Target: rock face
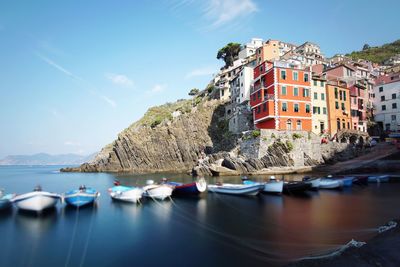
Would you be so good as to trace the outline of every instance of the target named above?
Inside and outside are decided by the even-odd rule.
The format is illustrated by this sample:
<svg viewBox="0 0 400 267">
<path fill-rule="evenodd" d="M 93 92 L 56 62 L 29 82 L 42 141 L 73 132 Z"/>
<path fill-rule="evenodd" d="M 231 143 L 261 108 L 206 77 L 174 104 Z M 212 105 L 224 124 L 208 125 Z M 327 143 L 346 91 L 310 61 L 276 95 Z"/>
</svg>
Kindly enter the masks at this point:
<svg viewBox="0 0 400 267">
<path fill-rule="evenodd" d="M 224 133 L 227 128 L 223 119 L 224 107 L 219 101 L 213 100 L 199 103 L 193 108 L 190 103 L 191 110 L 187 110 L 186 113 L 177 115 L 178 113 L 174 111 L 175 117 L 171 119 L 165 119 L 155 126 L 143 125 L 139 123 L 134 124 L 119 134 L 117 139 L 112 143 L 103 148 L 93 161 L 83 164 L 77 168 L 70 168 L 62 169 L 62 171 L 103 172 L 165 172 L 169 171 L 180 172 L 184 172 L 191 168 L 204 153 L 204 151 L 212 152 L 216 152 L 222 147 L 229 148 L 232 137 L 224 138 Z"/>
</svg>

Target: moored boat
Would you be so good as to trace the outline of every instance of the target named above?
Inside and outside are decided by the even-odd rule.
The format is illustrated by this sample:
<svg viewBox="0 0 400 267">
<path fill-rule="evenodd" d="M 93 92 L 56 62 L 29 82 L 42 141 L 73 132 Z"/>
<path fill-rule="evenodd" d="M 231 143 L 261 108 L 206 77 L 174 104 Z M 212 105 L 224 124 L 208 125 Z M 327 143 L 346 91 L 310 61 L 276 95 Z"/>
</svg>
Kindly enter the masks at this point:
<svg viewBox="0 0 400 267">
<path fill-rule="evenodd" d="M 19 209 L 24 210 L 37 212 L 41 212 L 46 209 L 53 208 L 62 197 L 58 194 L 44 191 L 43 192 L 41 186 L 36 186 L 33 192 L 26 193 L 21 195 L 18 195 L 12 199 L 12 200 Z"/>
<path fill-rule="evenodd" d="M 311 184 L 311 189 L 314 190 L 318 190 L 320 186 L 321 178 L 316 178 L 304 177 L 303 180 L 305 182 Z"/>
<path fill-rule="evenodd" d="M 109 188 L 108 190 L 110 197 L 114 200 L 126 202 L 130 202 L 135 203 L 139 202 L 142 197 L 143 193 L 142 189 L 137 187 L 133 187 L 123 186 L 118 183 L 117 182 L 116 186 Z"/>
<path fill-rule="evenodd" d="M 290 182 L 285 182 L 283 185 L 283 193 L 290 194 L 299 194 L 311 189 L 312 188 L 311 184 L 306 182 L 300 181 L 292 181 Z"/>
<path fill-rule="evenodd" d="M 367 185 L 368 183 L 368 176 L 356 176 L 353 180 L 353 184 L 362 185 Z"/>
<path fill-rule="evenodd" d="M 282 181 L 277 181 L 275 177 L 276 176 L 271 176 L 268 182 L 263 183 L 261 188 L 262 188 L 261 192 L 265 193 L 278 194 L 282 193 L 283 190 L 283 186 L 284 182 Z M 246 183 L 246 181 L 243 182 Z"/>
<path fill-rule="evenodd" d="M 73 190 L 66 192 L 63 196 L 64 201 L 69 205 L 77 207 L 85 206 L 86 205 L 93 204 L 96 199 L 100 196 L 100 193 L 95 190 L 91 188 L 87 188 L 83 185 L 84 186 L 80 186 L 78 190 Z"/>
<path fill-rule="evenodd" d="M 368 182 L 371 183 L 385 182 L 389 182 L 390 176 L 388 175 L 381 175 L 379 176 L 369 176 L 368 178 Z"/>
<path fill-rule="evenodd" d="M 7 209 L 11 207 L 12 201 L 11 201 L 14 196 L 15 198 L 15 194 L 5 194 L 3 189 L 0 189 L 0 210 L 2 210 Z"/>
<path fill-rule="evenodd" d="M 343 185 L 343 181 L 336 179 L 326 178 L 322 178 L 320 181 L 320 189 L 342 189 Z"/>
<path fill-rule="evenodd" d="M 263 183 L 251 182 L 253 183 L 245 184 L 226 184 L 218 183 L 214 185 L 208 185 L 207 187 L 209 192 L 228 194 L 237 195 L 252 195 L 252 196 L 256 195 L 261 191 L 263 187 Z"/>
<path fill-rule="evenodd" d="M 154 181 L 148 179 L 147 184 L 147 185 L 143 187 L 143 196 L 158 200 L 164 200 L 172 195 L 173 189 L 174 191 L 174 186 L 166 184 L 154 184 Z"/>
<path fill-rule="evenodd" d="M 167 185 L 170 185 L 174 187 L 173 193 L 171 194 L 176 195 L 196 195 L 206 191 L 207 187 L 207 184 L 204 178 L 201 178 L 196 181 L 191 183 L 185 183 L 187 184 L 175 182 L 166 182 Z"/>
<path fill-rule="evenodd" d="M 343 182 L 343 187 L 351 187 L 353 184 L 353 179 L 356 177 L 344 177 L 339 179 Z"/>
</svg>

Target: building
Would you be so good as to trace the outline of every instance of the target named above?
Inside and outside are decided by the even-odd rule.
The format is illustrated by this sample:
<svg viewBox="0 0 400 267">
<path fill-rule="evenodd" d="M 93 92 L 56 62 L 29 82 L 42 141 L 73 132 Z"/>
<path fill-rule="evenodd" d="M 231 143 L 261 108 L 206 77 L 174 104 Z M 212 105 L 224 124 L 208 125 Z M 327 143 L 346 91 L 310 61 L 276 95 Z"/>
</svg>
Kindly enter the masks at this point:
<svg viewBox="0 0 400 267">
<path fill-rule="evenodd" d="M 375 97 L 374 100 L 375 112 L 374 116 L 375 120 L 380 126 L 383 130 L 388 131 L 400 131 L 400 73 L 393 73 L 389 75 L 379 76 L 376 81 L 374 88 L 374 93 Z"/>
<path fill-rule="evenodd" d="M 259 38 L 252 38 L 251 41 L 243 46 L 238 55 L 239 58 L 241 59 L 245 59 L 253 55 L 255 55 L 257 48 L 261 47 L 263 44 L 263 40 Z"/>
<path fill-rule="evenodd" d="M 341 64 L 331 67 L 325 70 L 324 71 L 325 77 L 326 75 L 327 80 L 334 80 L 338 81 L 339 80 L 348 81 L 355 80 L 355 77 L 356 69 L 352 66 L 348 64 L 342 63 Z"/>
<path fill-rule="evenodd" d="M 313 76 L 311 83 L 311 91 L 312 113 L 312 131 L 316 134 L 322 134 L 328 132 L 328 109 L 327 105 L 326 86 L 326 79 L 322 76 Z"/>
<path fill-rule="evenodd" d="M 326 88 L 327 103 L 328 113 L 328 123 L 329 127 L 328 131 L 332 137 L 340 130 L 345 129 L 351 129 L 350 103 L 350 97 L 349 90 L 344 83 L 332 81 L 327 81 Z"/>
<path fill-rule="evenodd" d="M 325 60 L 323 55 L 321 52 L 320 47 L 316 44 L 309 42 L 305 42 L 305 43 L 297 47 L 296 48 L 285 53 L 281 58 L 287 61 L 295 61 L 301 63 L 301 65 L 305 67 L 308 66 L 313 66 L 313 65 L 325 63 Z"/>
<path fill-rule="evenodd" d="M 310 72 L 285 62 L 279 61 L 265 61 L 254 69 L 254 76 L 253 87 L 250 94 L 250 105 L 252 109 L 254 122 L 256 128 L 263 129 L 290 130 L 301 130 L 312 131 L 311 110 L 310 81 L 311 77 Z"/>
<path fill-rule="evenodd" d="M 265 61 L 271 61 L 278 60 L 286 53 L 290 51 L 293 51 L 296 47 L 295 45 L 279 41 L 280 40 L 272 40 L 270 39 L 265 42 L 264 42 L 262 46 L 257 49 L 256 54 L 256 59 L 257 65 L 260 64 Z"/>
<path fill-rule="evenodd" d="M 367 130 L 367 113 L 368 91 L 368 85 L 367 80 L 363 79 L 364 80 L 358 80 L 348 85 L 350 92 L 350 97 L 351 129 L 366 132 Z"/>
</svg>

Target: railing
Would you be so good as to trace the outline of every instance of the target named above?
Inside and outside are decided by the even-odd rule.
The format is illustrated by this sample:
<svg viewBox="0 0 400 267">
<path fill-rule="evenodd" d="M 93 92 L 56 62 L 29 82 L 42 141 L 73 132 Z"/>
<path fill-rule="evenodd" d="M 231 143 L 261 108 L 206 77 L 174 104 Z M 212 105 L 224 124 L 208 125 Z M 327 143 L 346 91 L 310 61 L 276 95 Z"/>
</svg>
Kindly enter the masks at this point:
<svg viewBox="0 0 400 267">
<path fill-rule="evenodd" d="M 264 97 L 264 101 L 267 100 L 274 100 L 275 98 L 274 94 L 265 94 Z"/>
</svg>

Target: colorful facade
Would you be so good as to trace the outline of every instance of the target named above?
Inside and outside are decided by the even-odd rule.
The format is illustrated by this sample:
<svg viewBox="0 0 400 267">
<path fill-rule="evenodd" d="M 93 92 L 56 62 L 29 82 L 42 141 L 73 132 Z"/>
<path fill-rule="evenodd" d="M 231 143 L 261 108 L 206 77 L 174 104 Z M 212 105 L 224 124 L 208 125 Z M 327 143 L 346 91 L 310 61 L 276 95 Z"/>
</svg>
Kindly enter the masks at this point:
<svg viewBox="0 0 400 267">
<path fill-rule="evenodd" d="M 328 109 L 327 104 L 326 85 L 326 81 L 323 77 L 313 76 L 311 83 L 311 88 L 312 110 L 312 131 L 316 134 L 320 134 L 328 132 Z"/>
<path fill-rule="evenodd" d="M 302 130 L 311 131 L 312 127 L 311 114 L 312 107 L 311 102 L 310 81 L 311 77 L 310 72 L 302 69 L 291 66 L 287 63 L 278 61 L 272 62 L 266 61 L 258 65 L 254 70 L 254 82 L 250 97 L 250 105 L 253 111 L 253 117 L 256 128 L 261 129 L 292 130 Z"/>
<path fill-rule="evenodd" d="M 339 131 L 343 129 L 351 129 L 350 103 L 350 92 L 348 88 L 344 84 L 340 84 L 335 82 L 328 81 L 326 87 L 328 114 L 329 133 L 333 136 Z"/>
<path fill-rule="evenodd" d="M 368 97 L 367 86 L 367 81 L 358 81 L 349 86 L 350 93 L 351 121 L 351 129 L 362 131 L 367 132 L 367 105 L 366 105 Z"/>
</svg>

